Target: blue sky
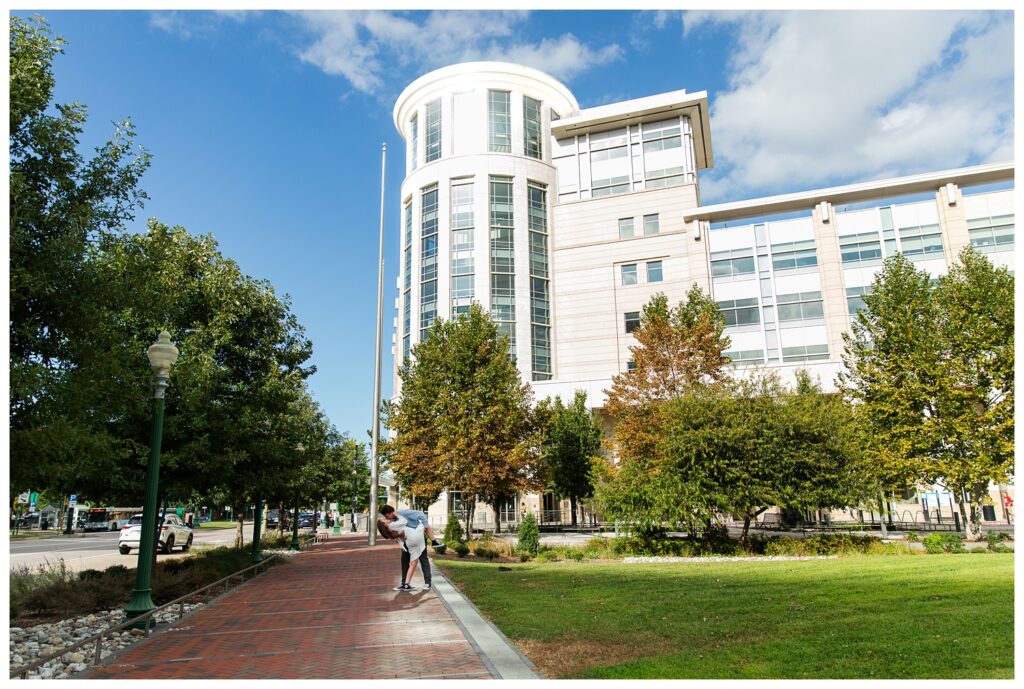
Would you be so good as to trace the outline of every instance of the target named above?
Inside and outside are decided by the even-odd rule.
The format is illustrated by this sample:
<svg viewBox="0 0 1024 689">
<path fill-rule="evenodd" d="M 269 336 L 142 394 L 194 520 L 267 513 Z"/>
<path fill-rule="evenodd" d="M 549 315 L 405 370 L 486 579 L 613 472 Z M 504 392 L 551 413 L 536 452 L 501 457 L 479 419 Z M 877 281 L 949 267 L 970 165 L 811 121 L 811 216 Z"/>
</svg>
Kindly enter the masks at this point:
<svg viewBox="0 0 1024 689">
<path fill-rule="evenodd" d="M 390 342 L 398 258 L 398 193 L 404 166 L 403 144 L 390 119 L 395 98 L 410 81 L 431 69 L 466 60 L 495 59 L 529 64 L 564 80 L 583 108 L 682 88 L 709 91 L 715 167 L 701 176 L 703 202 L 711 203 L 1013 158 L 1013 18 L 1010 12 L 778 12 L 474 11 L 370 12 L 40 11 L 56 32 L 70 42 L 55 64 L 57 102 L 80 101 L 90 108 L 85 143 L 90 148 L 109 137 L 111 121 L 131 116 L 141 143 L 153 153 L 153 164 L 142 185 L 152 198 L 129 230 L 140 231 L 148 217 L 216 237 L 224 254 L 292 298 L 293 308 L 315 345 L 311 390 L 338 428 L 364 440 L 372 415 L 380 144 L 388 144 L 386 225 L 385 344 Z M 389 394 L 391 359 L 386 346 L 383 381 Z"/>
</svg>

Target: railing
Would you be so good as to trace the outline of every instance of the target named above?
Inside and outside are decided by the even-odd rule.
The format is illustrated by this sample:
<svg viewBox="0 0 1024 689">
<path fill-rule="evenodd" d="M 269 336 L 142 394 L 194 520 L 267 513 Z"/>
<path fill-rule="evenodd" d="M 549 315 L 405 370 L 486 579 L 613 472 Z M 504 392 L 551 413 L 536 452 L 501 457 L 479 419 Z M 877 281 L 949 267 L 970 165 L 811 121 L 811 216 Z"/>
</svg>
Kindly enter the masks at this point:
<svg viewBox="0 0 1024 689">
<path fill-rule="evenodd" d="M 226 593 L 235 579 L 239 579 L 241 584 L 245 582 L 247 573 L 255 570 L 254 576 L 258 575 L 260 567 L 267 568 L 279 555 L 274 553 L 260 562 L 233 573 L 219 580 L 185 595 L 123 622 L 116 626 L 107 628 L 92 636 L 36 659 L 30 663 L 11 670 L 10 678 L 25 678 L 29 672 L 68 653 L 95 643 L 93 666 L 100 666 L 102 659 L 102 641 L 113 632 L 132 627 L 137 627 L 140 622 L 145 622 L 145 636 L 149 636 L 152 627 L 157 624 L 153 618 L 156 614 L 174 605 L 178 605 L 178 621 L 184 616 L 184 605 L 185 601 L 223 585 L 224 589 L 222 593 Z M 300 548 L 306 548 L 317 541 L 312 534 L 306 534 L 300 541 Z"/>
</svg>

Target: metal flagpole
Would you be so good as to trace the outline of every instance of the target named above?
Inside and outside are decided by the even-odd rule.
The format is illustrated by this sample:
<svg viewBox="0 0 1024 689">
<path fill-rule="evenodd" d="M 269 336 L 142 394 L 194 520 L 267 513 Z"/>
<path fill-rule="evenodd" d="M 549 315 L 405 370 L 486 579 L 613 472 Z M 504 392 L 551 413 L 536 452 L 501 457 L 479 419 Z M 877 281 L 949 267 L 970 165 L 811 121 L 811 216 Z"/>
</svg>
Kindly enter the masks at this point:
<svg viewBox="0 0 1024 689">
<path fill-rule="evenodd" d="M 382 158 L 379 245 L 379 255 L 375 365 L 375 386 L 372 429 L 370 505 L 368 507 L 368 546 L 374 546 L 376 541 L 376 530 L 375 525 L 378 507 L 378 480 L 381 391 L 382 339 L 383 323 L 384 219 L 386 148 L 386 143 L 382 143 Z"/>
</svg>

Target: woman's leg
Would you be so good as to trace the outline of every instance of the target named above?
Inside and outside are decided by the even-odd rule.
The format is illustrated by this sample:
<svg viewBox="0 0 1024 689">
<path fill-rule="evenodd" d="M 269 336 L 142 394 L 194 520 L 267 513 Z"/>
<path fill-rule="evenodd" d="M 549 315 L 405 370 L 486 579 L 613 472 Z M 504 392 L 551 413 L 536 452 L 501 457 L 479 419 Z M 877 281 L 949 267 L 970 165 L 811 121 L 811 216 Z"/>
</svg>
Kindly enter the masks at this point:
<svg viewBox="0 0 1024 689">
<path fill-rule="evenodd" d="M 418 563 L 418 559 L 410 559 L 409 567 L 407 577 L 405 580 L 407 583 L 411 584 L 414 575 L 417 569 Z"/>
</svg>

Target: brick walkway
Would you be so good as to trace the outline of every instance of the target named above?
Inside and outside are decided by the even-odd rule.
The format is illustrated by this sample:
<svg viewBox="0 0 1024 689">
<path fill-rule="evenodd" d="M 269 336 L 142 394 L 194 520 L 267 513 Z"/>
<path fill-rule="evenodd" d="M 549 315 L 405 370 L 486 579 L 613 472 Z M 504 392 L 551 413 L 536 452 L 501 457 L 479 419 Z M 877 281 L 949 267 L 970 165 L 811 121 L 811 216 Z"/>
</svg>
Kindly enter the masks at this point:
<svg viewBox="0 0 1024 689">
<path fill-rule="evenodd" d="M 89 674 L 89 678 L 174 679 L 320 678 L 341 679 L 428 678 L 445 679 L 493 678 L 487 666 L 435 592 L 397 593 L 390 588 L 399 582 L 399 549 L 391 542 L 368 548 L 365 534 L 342 534 L 295 557 L 290 564 L 277 566 L 180 621 L 168 630 L 142 642 Z M 412 584 L 422 584 L 418 571 Z"/>
</svg>

